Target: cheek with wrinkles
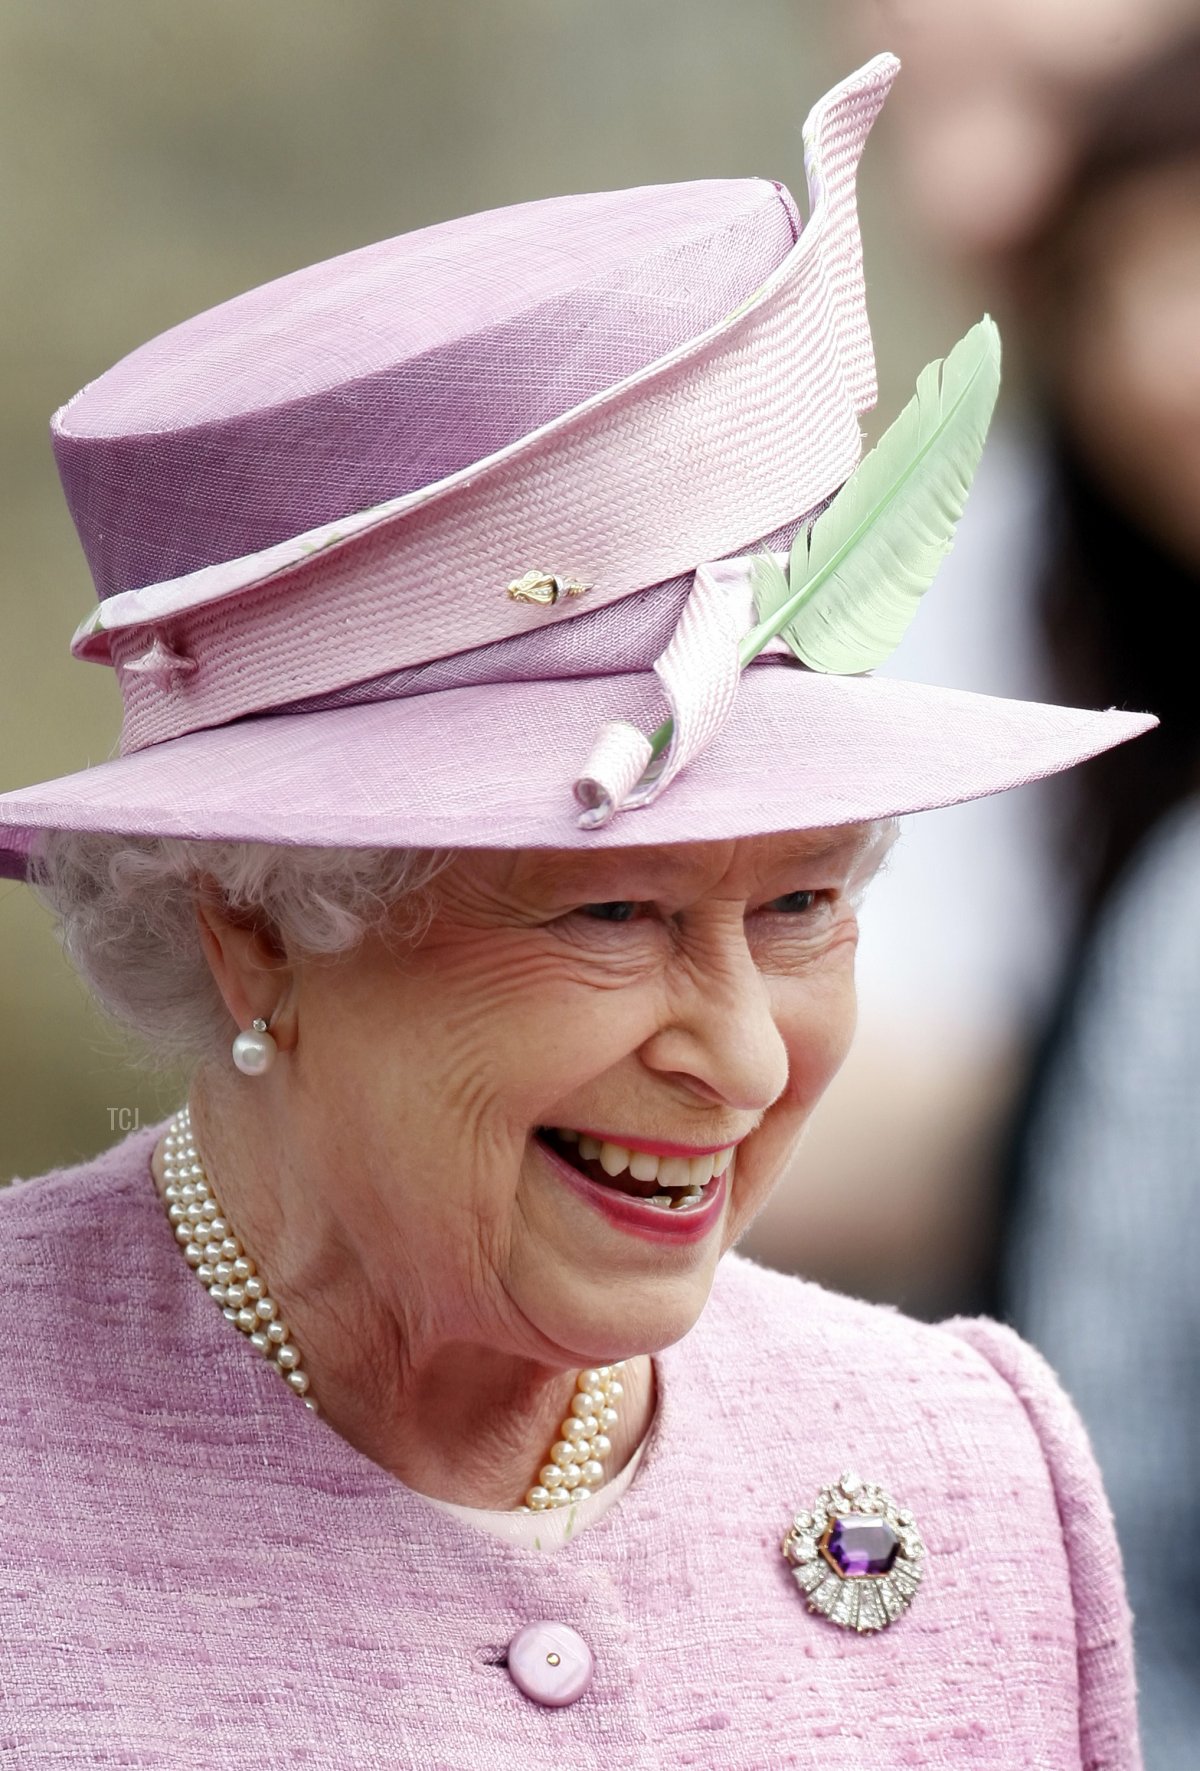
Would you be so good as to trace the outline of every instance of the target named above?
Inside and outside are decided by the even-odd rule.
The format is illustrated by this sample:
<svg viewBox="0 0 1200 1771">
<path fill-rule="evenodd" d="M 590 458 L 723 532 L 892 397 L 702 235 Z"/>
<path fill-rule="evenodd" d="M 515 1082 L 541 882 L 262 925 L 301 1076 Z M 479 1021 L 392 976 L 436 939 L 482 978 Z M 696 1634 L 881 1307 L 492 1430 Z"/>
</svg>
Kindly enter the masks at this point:
<svg viewBox="0 0 1200 1771">
<path fill-rule="evenodd" d="M 395 974 L 377 976 L 378 1007 L 367 1019 L 391 1027 L 404 1062 L 388 1066 L 395 1085 L 387 1094 L 405 1125 L 405 1142 L 417 1126 L 423 1142 L 433 1137 L 470 1167 L 483 1163 L 499 1181 L 499 1170 L 514 1174 L 527 1132 L 549 1104 L 619 1062 L 649 1034 L 657 1012 L 659 992 L 648 986 L 643 966 L 635 979 L 625 980 L 608 959 L 547 945 L 543 931 L 530 934 L 464 936 Z M 375 1041 L 386 1050 L 392 1042 L 385 1027 Z M 509 1142 L 503 1156 L 497 1147 L 506 1137 Z"/>
<path fill-rule="evenodd" d="M 645 978 L 624 983 L 607 969 L 597 974 L 574 958 L 532 953 L 514 955 L 508 963 L 471 969 L 458 988 L 439 979 L 444 1036 L 451 1060 L 480 1062 L 492 1075 L 508 1077 L 515 1086 L 536 1092 L 540 1079 L 575 1070 L 589 1076 L 625 1055 L 651 1025 L 657 992 L 647 988 Z"/>
<path fill-rule="evenodd" d="M 789 1054 L 789 1103 L 804 1112 L 810 1111 L 840 1068 L 853 1037 L 856 1019 L 856 999 L 852 971 L 848 963 L 835 973 L 825 973 L 803 1006 L 784 1003 L 779 1016 L 780 1030 Z"/>
</svg>

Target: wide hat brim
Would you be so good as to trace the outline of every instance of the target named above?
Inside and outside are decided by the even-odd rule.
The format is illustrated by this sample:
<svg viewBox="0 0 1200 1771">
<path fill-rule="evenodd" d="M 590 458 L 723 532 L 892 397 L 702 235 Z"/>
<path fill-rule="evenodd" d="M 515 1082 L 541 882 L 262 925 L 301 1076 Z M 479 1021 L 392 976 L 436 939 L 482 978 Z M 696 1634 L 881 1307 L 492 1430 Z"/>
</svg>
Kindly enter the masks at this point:
<svg viewBox="0 0 1200 1771">
<path fill-rule="evenodd" d="M 650 728 L 661 711 L 661 689 L 651 672 L 543 682 L 485 684 L 314 713 L 265 716 L 196 732 L 55 780 L 0 796 L 0 872 L 20 878 L 38 830 L 115 831 L 141 836 L 365 847 L 590 849 L 728 839 L 862 822 L 978 798 L 1059 772 L 1152 728 L 1153 716 L 1117 711 L 1098 712 L 1011 700 L 885 678 L 824 676 L 778 659 L 746 671 L 734 713 L 718 737 L 658 800 L 597 830 L 581 829 L 572 788 L 597 726 L 616 715 Z"/>
</svg>

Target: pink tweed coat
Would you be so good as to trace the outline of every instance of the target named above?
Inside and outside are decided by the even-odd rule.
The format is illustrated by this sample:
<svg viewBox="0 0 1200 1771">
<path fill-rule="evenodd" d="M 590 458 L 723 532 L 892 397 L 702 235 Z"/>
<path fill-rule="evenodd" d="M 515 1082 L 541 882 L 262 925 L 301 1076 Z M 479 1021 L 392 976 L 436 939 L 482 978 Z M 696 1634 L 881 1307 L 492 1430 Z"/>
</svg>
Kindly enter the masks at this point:
<svg viewBox="0 0 1200 1771">
<path fill-rule="evenodd" d="M 295 1766 L 334 1771 L 741 1768 L 1136 1771 L 1137 1746 L 1128 1615 L 1108 1508 L 1078 1419 L 1042 1360 L 1004 1328 L 983 1320 L 927 1327 L 728 1257 L 699 1326 L 659 1359 L 660 1407 L 652 1442 L 625 1501 L 554 1557 L 504 1545 L 456 1522 L 365 1459 L 302 1408 L 213 1307 L 180 1258 L 148 1173 L 156 1128 L 146 1128 L 95 1161 L 19 1185 L 0 1198 L 0 1764 L 25 1768 Z M 928 1547 L 927 1575 L 910 1611 L 880 1635 L 856 1637 L 807 1612 L 778 1547 L 791 1515 L 850 1464 L 913 1509 Z M 543 1709 L 522 1696 L 505 1670 L 505 1646 L 526 1622 L 565 1620 L 587 1638 L 597 1660 L 593 1688 L 569 1709 Z"/>
</svg>

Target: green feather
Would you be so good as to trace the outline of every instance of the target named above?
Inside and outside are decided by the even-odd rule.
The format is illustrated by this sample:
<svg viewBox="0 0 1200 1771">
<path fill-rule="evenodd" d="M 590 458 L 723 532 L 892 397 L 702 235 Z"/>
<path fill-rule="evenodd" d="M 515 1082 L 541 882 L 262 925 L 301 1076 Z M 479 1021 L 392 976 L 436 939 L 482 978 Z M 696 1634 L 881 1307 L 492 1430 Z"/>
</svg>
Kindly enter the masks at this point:
<svg viewBox="0 0 1200 1771">
<path fill-rule="evenodd" d="M 885 660 L 900 642 L 950 545 L 981 455 L 1000 381 L 1000 341 L 996 325 L 985 315 L 944 358 L 927 365 L 918 379 L 916 394 L 806 534 L 796 537 L 786 576 L 773 556 L 762 556 L 755 564 L 754 583 L 758 624 L 740 643 L 743 667 L 778 633 L 805 664 L 823 673 L 864 673 Z"/>
</svg>

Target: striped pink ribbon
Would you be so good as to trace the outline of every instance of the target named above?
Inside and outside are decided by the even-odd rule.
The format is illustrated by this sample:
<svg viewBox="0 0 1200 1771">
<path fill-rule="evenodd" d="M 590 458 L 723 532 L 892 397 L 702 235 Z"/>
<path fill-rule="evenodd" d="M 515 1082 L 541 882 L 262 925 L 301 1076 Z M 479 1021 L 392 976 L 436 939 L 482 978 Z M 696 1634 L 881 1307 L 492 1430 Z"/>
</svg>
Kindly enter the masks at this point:
<svg viewBox="0 0 1200 1771">
<path fill-rule="evenodd" d="M 719 733 L 733 710 L 740 678 L 739 643 L 755 621 L 750 559 L 737 558 L 701 565 L 669 645 L 652 666 L 665 692 L 673 721 L 672 739 L 659 757 L 652 759 L 650 739 L 628 721 L 609 721 L 601 728 L 584 771 L 575 783 L 575 795 L 584 809 L 578 821 L 585 830 L 603 827 L 620 811 L 650 805 L 674 779 Z"/>
</svg>

